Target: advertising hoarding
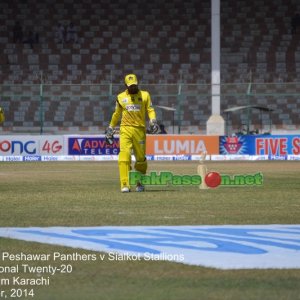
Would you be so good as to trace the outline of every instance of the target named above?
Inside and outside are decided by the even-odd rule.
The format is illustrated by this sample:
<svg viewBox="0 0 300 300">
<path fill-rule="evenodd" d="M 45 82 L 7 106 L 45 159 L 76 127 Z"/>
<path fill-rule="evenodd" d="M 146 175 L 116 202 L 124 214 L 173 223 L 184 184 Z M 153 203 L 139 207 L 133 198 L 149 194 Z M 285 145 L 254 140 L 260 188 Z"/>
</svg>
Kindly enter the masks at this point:
<svg viewBox="0 0 300 300">
<path fill-rule="evenodd" d="M 240 136 L 229 137 L 225 136 L 220 137 L 220 154 L 223 155 L 243 155 L 243 154 L 264 156 L 265 155 L 269 156 L 270 159 L 278 157 L 286 157 L 289 155 L 300 155 L 300 135 L 244 135 Z"/>
<path fill-rule="evenodd" d="M 9 136 L 0 136 L 0 156 L 20 156 L 43 155 L 60 155 L 64 154 L 64 140 L 63 136 L 53 136 L 55 135 L 47 136 L 18 135 L 14 136 L 13 135 Z"/>
<path fill-rule="evenodd" d="M 116 137 L 112 145 L 107 144 L 104 136 L 77 136 L 75 137 L 68 137 L 68 141 L 67 143 L 68 147 L 67 151 L 68 155 L 83 155 L 87 156 L 102 155 L 118 155 L 119 151 L 119 139 Z"/>
<path fill-rule="evenodd" d="M 219 136 L 211 136 L 189 135 L 148 135 L 147 138 L 147 146 L 146 151 L 148 155 L 197 155 L 204 152 L 208 154 L 219 154 Z"/>
</svg>

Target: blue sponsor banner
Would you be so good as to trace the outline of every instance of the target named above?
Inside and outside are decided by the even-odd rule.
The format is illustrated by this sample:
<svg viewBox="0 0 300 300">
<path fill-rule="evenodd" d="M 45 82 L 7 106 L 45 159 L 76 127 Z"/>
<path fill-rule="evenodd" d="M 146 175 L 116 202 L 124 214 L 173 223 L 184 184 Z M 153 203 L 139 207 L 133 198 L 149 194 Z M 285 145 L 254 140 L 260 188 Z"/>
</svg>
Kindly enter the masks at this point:
<svg viewBox="0 0 300 300">
<path fill-rule="evenodd" d="M 115 137 L 114 143 L 111 145 L 107 144 L 105 140 L 105 137 L 70 137 L 68 140 L 68 155 L 118 155 L 119 151 L 120 151 L 119 146 L 119 139 Z"/>
<path fill-rule="evenodd" d="M 31 161 L 29 162 L 37 161 L 41 161 L 42 159 L 42 157 L 38 155 L 34 155 L 30 156 L 23 156 L 23 161 Z"/>
<path fill-rule="evenodd" d="M 220 150 L 220 154 L 225 155 L 231 154 L 234 155 L 238 155 L 249 154 L 249 151 L 247 145 L 247 137 L 249 137 L 244 135 L 242 136 L 222 136 L 221 135 L 219 144 Z"/>
<path fill-rule="evenodd" d="M 154 159 L 154 155 L 146 155 L 146 159 L 149 161 L 155 160 Z"/>
<path fill-rule="evenodd" d="M 191 160 L 192 158 L 192 156 L 190 155 L 176 155 L 178 156 L 173 156 L 173 160 Z"/>
<path fill-rule="evenodd" d="M 280 159 L 284 160 L 287 159 L 287 155 L 300 155 L 300 135 L 245 135 L 241 136 L 237 136 L 231 137 L 224 136 L 220 137 L 220 154 L 238 154 L 261 155 L 268 155 L 269 159 Z"/>
</svg>

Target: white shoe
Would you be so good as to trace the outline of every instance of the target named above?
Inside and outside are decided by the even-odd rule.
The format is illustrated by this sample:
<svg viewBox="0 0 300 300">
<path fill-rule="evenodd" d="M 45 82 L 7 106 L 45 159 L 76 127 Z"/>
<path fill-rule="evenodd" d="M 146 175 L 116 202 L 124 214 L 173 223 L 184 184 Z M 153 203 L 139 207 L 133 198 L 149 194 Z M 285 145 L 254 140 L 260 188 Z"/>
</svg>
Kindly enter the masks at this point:
<svg viewBox="0 0 300 300">
<path fill-rule="evenodd" d="M 136 188 L 136 192 L 144 192 L 145 191 L 145 187 L 139 183 L 140 184 L 137 184 Z"/>
<path fill-rule="evenodd" d="M 121 190 L 122 193 L 126 193 L 130 192 L 130 189 L 127 187 L 123 187 Z"/>
</svg>

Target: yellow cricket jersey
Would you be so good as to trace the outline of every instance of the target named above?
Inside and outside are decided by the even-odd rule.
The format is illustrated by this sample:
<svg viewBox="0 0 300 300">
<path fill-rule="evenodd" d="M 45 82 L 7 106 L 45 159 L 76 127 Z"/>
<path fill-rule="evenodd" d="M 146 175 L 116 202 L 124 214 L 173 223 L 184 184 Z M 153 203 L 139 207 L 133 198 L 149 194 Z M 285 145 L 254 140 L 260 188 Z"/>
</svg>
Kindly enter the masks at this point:
<svg viewBox="0 0 300 300">
<path fill-rule="evenodd" d="M 118 123 L 121 115 L 122 116 L 121 121 L 121 126 L 125 126 L 146 127 L 146 112 L 150 120 L 156 119 L 156 114 L 152 104 L 149 92 L 140 90 L 137 94 L 129 94 L 127 89 L 124 92 L 120 93 L 117 97 L 115 109 L 110 124 L 111 127 L 115 127 Z"/>
</svg>

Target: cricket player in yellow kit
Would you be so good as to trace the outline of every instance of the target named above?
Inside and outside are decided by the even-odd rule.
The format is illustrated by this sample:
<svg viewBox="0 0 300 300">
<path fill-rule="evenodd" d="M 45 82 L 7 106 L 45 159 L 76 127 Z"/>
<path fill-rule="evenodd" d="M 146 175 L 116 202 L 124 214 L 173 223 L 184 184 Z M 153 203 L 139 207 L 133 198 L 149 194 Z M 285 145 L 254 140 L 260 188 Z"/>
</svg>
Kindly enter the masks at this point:
<svg viewBox="0 0 300 300">
<path fill-rule="evenodd" d="M 135 170 L 145 174 L 147 170 L 147 161 L 145 156 L 146 146 L 146 114 L 148 115 L 150 122 L 150 133 L 156 133 L 159 128 L 156 119 L 156 114 L 152 104 L 149 92 L 138 89 L 138 81 L 135 74 L 129 74 L 125 76 L 126 90 L 117 96 L 115 110 L 112 116 L 109 126 L 106 130 L 106 140 L 109 141 L 113 140 L 114 129 L 118 123 L 121 116 L 120 131 L 120 151 L 118 160 L 121 188 L 121 192 L 130 192 L 129 177 L 129 172 L 131 168 L 131 156 L 132 150 L 135 157 L 136 161 L 134 166 Z M 137 193 L 144 191 L 144 187 L 139 183 L 136 188 Z"/>
<path fill-rule="evenodd" d="M 2 124 L 5 120 L 4 110 L 0 107 L 0 124 Z"/>
</svg>

